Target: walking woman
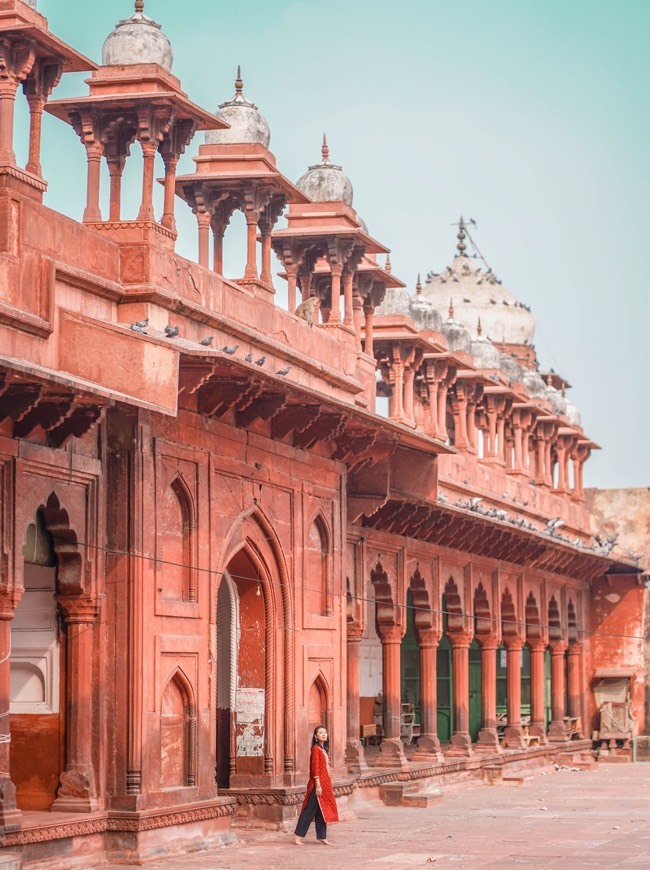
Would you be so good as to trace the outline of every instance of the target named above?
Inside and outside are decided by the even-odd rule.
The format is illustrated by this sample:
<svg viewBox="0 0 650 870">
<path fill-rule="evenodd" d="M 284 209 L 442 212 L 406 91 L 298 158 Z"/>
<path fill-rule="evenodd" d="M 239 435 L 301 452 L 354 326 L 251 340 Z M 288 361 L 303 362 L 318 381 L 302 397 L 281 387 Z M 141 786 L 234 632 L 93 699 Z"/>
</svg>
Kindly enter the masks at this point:
<svg viewBox="0 0 650 870">
<path fill-rule="evenodd" d="M 327 823 L 338 821 L 338 813 L 330 774 L 328 733 L 324 726 L 318 726 L 313 732 L 310 762 L 310 776 L 305 797 L 302 808 L 295 830 L 295 843 L 303 846 L 303 839 L 307 833 L 312 821 L 315 820 L 316 834 L 319 843 L 327 846 L 332 845 L 327 839 Z"/>
</svg>

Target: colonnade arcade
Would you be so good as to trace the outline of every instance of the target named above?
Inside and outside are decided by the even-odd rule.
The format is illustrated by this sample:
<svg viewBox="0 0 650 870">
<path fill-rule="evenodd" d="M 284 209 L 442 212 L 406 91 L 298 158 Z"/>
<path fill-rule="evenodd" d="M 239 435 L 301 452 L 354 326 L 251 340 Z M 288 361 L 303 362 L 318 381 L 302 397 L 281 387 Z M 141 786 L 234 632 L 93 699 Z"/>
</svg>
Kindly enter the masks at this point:
<svg viewBox="0 0 650 870">
<path fill-rule="evenodd" d="M 419 564 L 410 572 L 400 595 L 399 584 L 379 559 L 374 563 L 358 603 L 349 600 L 347 641 L 348 659 L 348 716 L 347 765 L 356 772 L 368 763 L 360 738 L 370 734 L 380 750 L 368 752 L 377 767 L 403 765 L 408 761 L 442 760 L 443 756 L 468 756 L 481 751 L 495 752 L 569 740 L 571 729 L 576 737 L 582 722 L 583 646 L 579 623 L 581 589 L 559 578 L 536 578 L 464 567 L 441 566 L 439 585 L 424 577 Z"/>
</svg>

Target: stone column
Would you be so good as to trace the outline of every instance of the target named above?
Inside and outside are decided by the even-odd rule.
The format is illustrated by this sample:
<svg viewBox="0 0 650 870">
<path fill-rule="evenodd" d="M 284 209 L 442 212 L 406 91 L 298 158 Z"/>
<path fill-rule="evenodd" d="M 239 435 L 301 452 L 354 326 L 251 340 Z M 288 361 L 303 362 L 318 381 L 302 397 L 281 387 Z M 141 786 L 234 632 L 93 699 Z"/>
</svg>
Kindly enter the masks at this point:
<svg viewBox="0 0 650 870">
<path fill-rule="evenodd" d="M 15 165 L 16 160 L 13 148 L 15 99 L 18 84 L 14 77 L 10 75 L 5 78 L 0 76 L 0 162 Z"/>
<path fill-rule="evenodd" d="M 566 640 L 551 642 L 552 686 L 552 717 L 548 733 L 549 741 L 554 742 L 566 742 L 566 732 L 564 720 L 565 712 L 565 664 Z"/>
<path fill-rule="evenodd" d="M 392 370 L 393 376 L 392 393 L 389 399 L 389 417 L 392 419 L 402 419 L 404 410 L 403 403 L 403 396 L 404 390 L 403 386 L 404 376 L 404 368 L 401 360 L 397 359 L 393 362 Z"/>
<path fill-rule="evenodd" d="M 42 119 L 43 111 L 46 100 L 41 94 L 28 94 L 27 99 L 30 111 L 29 155 L 26 170 L 38 176 L 42 176 L 42 170 L 40 162 L 42 123 Z"/>
<path fill-rule="evenodd" d="M 506 675 L 507 685 L 507 723 L 503 743 L 505 748 L 525 748 L 523 737 L 521 721 L 521 654 L 523 643 L 519 638 L 505 640 L 507 652 L 507 671 Z"/>
<path fill-rule="evenodd" d="M 108 159 L 107 162 L 109 171 L 110 183 L 109 214 L 109 221 L 114 222 L 119 222 L 121 218 L 121 187 L 123 171 L 125 163 L 124 158 Z"/>
<path fill-rule="evenodd" d="M 210 224 L 212 229 L 213 239 L 213 271 L 218 274 L 223 275 L 223 242 L 226 226 L 222 223 L 212 219 Z"/>
<path fill-rule="evenodd" d="M 11 741 L 10 720 L 10 667 L 11 645 L 11 621 L 14 615 L 13 603 L 4 598 L 0 600 L 0 826 L 6 833 L 20 829 L 23 817 L 16 804 L 16 789 L 11 779 L 10 772 Z"/>
<path fill-rule="evenodd" d="M 359 627 L 352 628 L 348 626 L 347 641 L 347 736 L 345 758 L 348 771 L 357 774 L 367 769 L 364 749 L 360 741 L 359 691 L 360 687 L 359 652 L 362 633 Z"/>
<path fill-rule="evenodd" d="M 144 163 L 143 170 L 142 201 L 137 220 L 154 221 L 155 217 L 153 207 L 153 193 L 155 162 L 155 158 L 158 148 L 156 141 L 145 140 L 141 140 L 140 144 L 142 149 Z"/>
<path fill-rule="evenodd" d="M 379 625 L 379 631 L 382 644 L 383 695 L 384 701 L 384 736 L 380 746 L 381 750 L 375 766 L 381 767 L 406 767 L 406 759 L 402 742 L 400 737 L 401 695 L 401 681 L 400 662 L 402 631 L 398 625 Z"/>
<path fill-rule="evenodd" d="M 103 154 L 103 147 L 99 141 L 86 145 L 87 161 L 88 165 L 87 172 L 87 201 L 83 216 L 83 222 L 98 222 L 102 220 L 101 212 L 99 204 L 101 159 Z"/>
<path fill-rule="evenodd" d="M 411 364 L 404 367 L 403 406 L 403 410 L 404 422 L 408 425 L 415 426 L 414 415 L 414 382 L 415 372 Z"/>
<path fill-rule="evenodd" d="M 331 312 L 329 322 L 334 323 L 341 323 L 340 306 L 341 280 L 342 270 L 342 266 L 336 263 L 331 265 Z"/>
<path fill-rule="evenodd" d="M 92 755 L 93 735 L 92 669 L 94 628 L 98 617 L 99 605 L 95 600 L 76 597 L 61 597 L 59 601 L 64 613 L 67 630 L 66 694 L 68 699 L 66 713 L 66 764 L 52 809 L 63 812 L 92 812 L 99 808 L 96 789 Z"/>
<path fill-rule="evenodd" d="M 363 304 L 361 298 L 358 294 L 354 294 L 352 302 L 353 306 L 353 324 L 355 332 L 358 351 L 362 352 L 361 333 L 362 315 L 363 311 L 362 308 Z"/>
<path fill-rule="evenodd" d="M 531 722 L 529 728 L 529 734 L 539 737 L 542 744 L 547 743 L 544 707 L 545 709 L 545 687 L 544 658 L 546 643 L 541 638 L 528 642 L 530 653 L 531 683 Z"/>
<path fill-rule="evenodd" d="M 364 351 L 367 356 L 374 357 L 374 307 L 371 302 L 370 304 L 364 305 L 365 325 L 365 332 Z"/>
<path fill-rule="evenodd" d="M 453 702 L 454 732 L 451 739 L 451 747 L 447 754 L 451 756 L 469 756 L 473 754 L 471 739 L 469 732 L 469 649 L 471 638 L 466 635 L 458 635 L 448 634 L 452 647 L 453 681 Z"/>
<path fill-rule="evenodd" d="M 244 276 L 245 279 L 254 280 L 258 280 L 259 277 L 257 263 L 257 235 L 258 215 L 256 211 L 252 209 L 247 209 L 245 214 L 247 229 L 247 258 Z"/>
<path fill-rule="evenodd" d="M 583 648 L 581 643 L 570 643 L 567 650 L 567 687 L 568 715 L 572 717 L 578 717 L 582 718 L 582 702 L 581 679 L 583 659 Z"/>
<path fill-rule="evenodd" d="M 446 441 L 448 436 L 447 427 L 447 408 L 448 386 L 445 376 L 438 384 L 437 391 L 437 436 L 442 442 Z"/>
<path fill-rule="evenodd" d="M 286 267 L 288 287 L 287 290 L 287 300 L 288 310 L 290 313 L 294 313 L 296 306 L 297 267 L 294 265 L 287 265 Z"/>
<path fill-rule="evenodd" d="M 260 222 L 261 246 L 261 270 L 260 279 L 263 284 L 270 288 L 273 288 L 273 279 L 271 271 L 271 227 L 268 221 Z"/>
<path fill-rule="evenodd" d="M 178 156 L 174 154 L 169 153 L 163 155 L 165 168 L 164 191 L 164 204 L 163 215 L 161 219 L 161 224 L 174 232 L 176 231 L 176 225 L 174 213 L 175 190 L 176 170 L 178 162 Z"/>
<path fill-rule="evenodd" d="M 208 212 L 203 210 L 197 211 L 198 233 L 198 261 L 201 266 L 209 269 L 209 256 L 210 226 L 211 220 Z"/>
<path fill-rule="evenodd" d="M 437 649 L 441 635 L 437 630 L 433 629 L 418 630 L 419 640 L 421 703 L 420 717 L 421 721 L 421 734 L 417 742 L 417 751 L 413 758 L 414 761 L 439 761 L 443 759 L 439 738 L 437 734 Z"/>
<path fill-rule="evenodd" d="M 490 637 L 484 639 L 476 637 L 481 647 L 481 663 L 482 681 L 481 688 L 482 710 L 482 725 L 476 746 L 477 751 L 484 751 L 499 752 L 500 748 L 496 724 L 496 653 L 498 644 L 496 638 Z"/>
<path fill-rule="evenodd" d="M 455 430 L 455 441 L 454 446 L 462 450 L 467 449 L 468 445 L 467 430 L 467 401 L 463 392 L 457 389 L 455 398 L 452 399 L 452 406 L 454 414 Z"/>
<path fill-rule="evenodd" d="M 344 306 L 344 324 L 350 326 L 353 324 L 353 275 L 348 266 L 346 268 L 343 274 Z"/>
</svg>

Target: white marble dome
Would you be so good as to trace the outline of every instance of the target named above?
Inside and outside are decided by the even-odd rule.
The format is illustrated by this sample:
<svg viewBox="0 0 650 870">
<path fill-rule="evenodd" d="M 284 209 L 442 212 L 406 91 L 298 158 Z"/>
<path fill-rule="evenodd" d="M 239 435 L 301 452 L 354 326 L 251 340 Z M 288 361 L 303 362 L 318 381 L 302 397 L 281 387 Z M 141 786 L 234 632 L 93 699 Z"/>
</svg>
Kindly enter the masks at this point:
<svg viewBox="0 0 650 870">
<path fill-rule="evenodd" d="M 422 292 L 439 312 L 444 312 L 452 296 L 457 316 L 462 323 L 475 324 L 480 319 L 483 326 L 483 334 L 493 342 L 524 345 L 531 345 L 534 339 L 535 321 L 530 311 L 507 290 L 490 270 L 484 272 L 474 259 L 465 254 L 465 230 L 461 220 L 458 236 L 458 252 L 450 266 L 440 274 L 430 274 Z"/>
<path fill-rule="evenodd" d="M 322 162 L 309 167 L 308 171 L 296 182 L 296 187 L 314 202 L 322 202 L 341 201 L 351 206 L 353 201 L 353 189 L 350 180 L 342 170 L 342 167 L 329 162 L 329 149 L 324 136 L 322 150 Z"/>
<path fill-rule="evenodd" d="M 243 90 L 243 83 L 240 69 L 238 68 L 234 97 L 229 101 L 220 104 L 216 116 L 230 125 L 228 129 L 208 130 L 205 134 L 205 140 L 207 144 L 262 144 L 266 149 L 270 145 L 270 129 L 266 120 L 261 114 L 255 104 L 244 97 Z"/>
<path fill-rule="evenodd" d="M 565 415 L 570 425 L 574 426 L 581 427 L 582 423 L 581 419 L 581 415 L 574 403 L 569 400 L 565 400 Z"/>
<path fill-rule="evenodd" d="M 547 385 L 546 390 L 546 397 L 553 410 L 557 414 L 564 414 L 566 410 L 566 401 L 561 392 L 551 385 Z"/>
<path fill-rule="evenodd" d="M 37 0 L 23 0 L 24 3 L 34 9 L 36 9 L 37 5 Z"/>
<path fill-rule="evenodd" d="M 501 355 L 495 345 L 482 334 L 479 326 L 479 333 L 476 338 L 471 341 L 470 351 L 474 359 L 475 366 L 480 369 L 499 369 L 501 364 Z"/>
<path fill-rule="evenodd" d="M 411 298 L 406 288 L 401 287 L 395 288 L 387 288 L 383 299 L 381 303 L 375 310 L 376 316 L 389 315 L 398 315 L 411 316 Z"/>
<path fill-rule="evenodd" d="M 532 398 L 546 399 L 546 394 L 547 386 L 540 374 L 536 371 L 530 370 L 524 372 L 523 378 L 522 382 Z"/>
<path fill-rule="evenodd" d="M 170 73 L 173 62 L 173 51 L 171 43 L 162 31 L 160 24 L 143 14 L 144 4 L 143 0 L 135 0 L 135 14 L 129 18 L 121 20 L 105 40 L 102 50 L 102 65 L 107 66 L 118 66 L 140 64 L 158 64 Z"/>
<path fill-rule="evenodd" d="M 441 325 L 441 330 L 446 339 L 448 347 L 452 351 L 460 351 L 471 354 L 471 335 L 464 325 L 459 322 L 455 319 L 455 313 L 453 304 L 449 304 L 449 318 Z"/>
<path fill-rule="evenodd" d="M 520 366 L 515 357 L 509 354 L 501 354 L 499 367 L 506 376 L 510 384 L 517 383 L 521 383 L 523 378 L 523 368 Z"/>
</svg>

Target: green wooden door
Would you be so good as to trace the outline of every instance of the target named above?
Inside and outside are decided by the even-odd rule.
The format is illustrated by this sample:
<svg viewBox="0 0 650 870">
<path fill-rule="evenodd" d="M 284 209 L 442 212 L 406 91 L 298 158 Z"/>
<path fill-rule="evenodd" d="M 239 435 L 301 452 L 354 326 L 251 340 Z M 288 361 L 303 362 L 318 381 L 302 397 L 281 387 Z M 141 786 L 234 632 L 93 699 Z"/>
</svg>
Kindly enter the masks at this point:
<svg viewBox="0 0 650 870">
<path fill-rule="evenodd" d="M 451 646 L 447 637 L 443 636 L 438 646 L 437 655 L 437 731 L 440 741 L 449 742 L 453 733 L 453 672 Z"/>
<path fill-rule="evenodd" d="M 551 654 L 550 649 L 546 648 L 544 652 L 544 700 L 545 726 L 547 730 L 552 716 L 552 688 L 551 665 Z"/>
<path fill-rule="evenodd" d="M 477 741 L 482 722 L 482 699 L 481 695 L 482 687 L 482 667 L 481 650 L 475 639 L 473 639 L 469 649 L 469 729 L 472 742 Z"/>
</svg>

